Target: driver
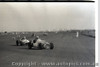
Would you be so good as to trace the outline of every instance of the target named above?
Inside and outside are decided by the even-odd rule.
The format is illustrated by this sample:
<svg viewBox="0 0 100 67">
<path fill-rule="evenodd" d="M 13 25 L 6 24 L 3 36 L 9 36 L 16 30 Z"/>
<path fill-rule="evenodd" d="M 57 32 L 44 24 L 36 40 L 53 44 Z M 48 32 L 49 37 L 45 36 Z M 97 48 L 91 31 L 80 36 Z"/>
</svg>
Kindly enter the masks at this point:
<svg viewBox="0 0 100 67">
<path fill-rule="evenodd" d="M 34 45 L 37 46 L 38 46 L 39 43 L 42 43 L 42 40 L 38 37 L 40 36 L 36 36 L 35 40 L 34 41 Z"/>
<path fill-rule="evenodd" d="M 25 36 L 20 40 L 24 43 L 29 43 L 29 39 L 28 41 Z"/>
<path fill-rule="evenodd" d="M 21 40 L 25 40 L 26 39 L 25 35 Z"/>
</svg>

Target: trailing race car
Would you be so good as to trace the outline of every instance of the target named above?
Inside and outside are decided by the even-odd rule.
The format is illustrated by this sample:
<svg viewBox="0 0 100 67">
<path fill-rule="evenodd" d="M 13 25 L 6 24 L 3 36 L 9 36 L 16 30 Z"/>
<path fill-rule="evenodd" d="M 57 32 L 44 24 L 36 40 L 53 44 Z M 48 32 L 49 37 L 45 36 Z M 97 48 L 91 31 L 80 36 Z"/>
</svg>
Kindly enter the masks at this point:
<svg viewBox="0 0 100 67">
<path fill-rule="evenodd" d="M 54 48 L 54 44 L 53 43 L 49 43 L 44 40 L 42 40 L 38 37 L 32 41 L 29 42 L 28 47 L 30 50 L 33 46 L 34 48 L 45 49 L 53 49 Z"/>
<path fill-rule="evenodd" d="M 27 37 L 24 37 L 18 40 L 16 40 L 16 44 L 17 46 L 28 45 L 30 41 L 27 39 L 25 38 Z"/>
</svg>

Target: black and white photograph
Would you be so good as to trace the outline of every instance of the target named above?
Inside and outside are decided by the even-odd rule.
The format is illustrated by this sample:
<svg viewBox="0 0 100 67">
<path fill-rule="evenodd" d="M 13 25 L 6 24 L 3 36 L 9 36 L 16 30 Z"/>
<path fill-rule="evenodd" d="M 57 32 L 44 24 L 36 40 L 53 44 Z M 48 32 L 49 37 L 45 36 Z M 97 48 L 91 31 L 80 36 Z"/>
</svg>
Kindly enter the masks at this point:
<svg viewBox="0 0 100 67">
<path fill-rule="evenodd" d="M 95 18 L 95 2 L 18 2 L 20 3 L 14 2 L 8 2 L 4 3 L 0 2 L 0 67 L 93 67 L 98 66 L 98 63 L 95 63 L 95 40 L 96 36 Z"/>
</svg>

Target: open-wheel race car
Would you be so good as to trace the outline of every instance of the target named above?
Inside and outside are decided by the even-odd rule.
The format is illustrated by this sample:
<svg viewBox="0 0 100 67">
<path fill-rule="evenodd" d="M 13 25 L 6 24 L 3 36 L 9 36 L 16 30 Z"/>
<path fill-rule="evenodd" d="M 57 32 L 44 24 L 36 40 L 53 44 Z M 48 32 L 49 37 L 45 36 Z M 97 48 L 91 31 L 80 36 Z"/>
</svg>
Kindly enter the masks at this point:
<svg viewBox="0 0 100 67">
<path fill-rule="evenodd" d="M 41 39 L 37 37 L 37 38 L 32 41 L 29 42 L 28 47 L 30 49 L 32 49 L 33 46 L 33 48 L 44 49 L 53 49 L 54 48 L 54 44 L 52 43 L 50 43 L 44 40 L 41 40 Z"/>
<path fill-rule="evenodd" d="M 27 37 L 24 37 L 18 40 L 16 40 L 16 45 L 19 46 L 27 45 L 31 42 L 27 39 L 25 38 Z"/>
</svg>

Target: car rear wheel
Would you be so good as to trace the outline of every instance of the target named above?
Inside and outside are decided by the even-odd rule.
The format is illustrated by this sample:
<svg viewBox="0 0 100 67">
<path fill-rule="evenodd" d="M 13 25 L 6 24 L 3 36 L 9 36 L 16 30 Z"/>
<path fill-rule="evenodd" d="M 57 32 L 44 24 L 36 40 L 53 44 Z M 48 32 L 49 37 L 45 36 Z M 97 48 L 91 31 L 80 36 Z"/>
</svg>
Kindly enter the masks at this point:
<svg viewBox="0 0 100 67">
<path fill-rule="evenodd" d="M 16 45 L 19 46 L 19 42 L 20 41 L 16 40 Z"/>
<path fill-rule="evenodd" d="M 50 49 L 53 49 L 54 48 L 54 44 L 52 43 L 50 43 Z"/>
<path fill-rule="evenodd" d="M 41 43 L 39 43 L 38 47 L 39 49 L 43 49 L 43 47 Z"/>
</svg>

